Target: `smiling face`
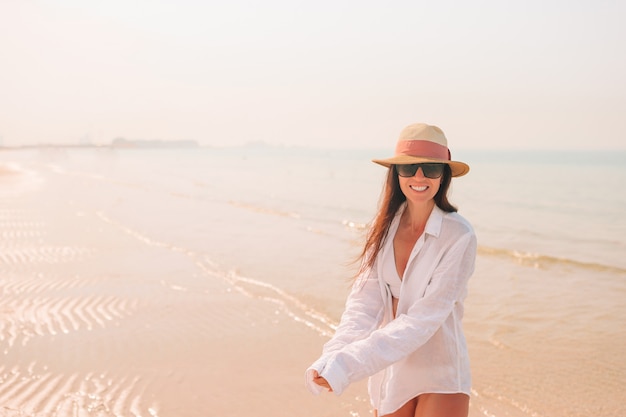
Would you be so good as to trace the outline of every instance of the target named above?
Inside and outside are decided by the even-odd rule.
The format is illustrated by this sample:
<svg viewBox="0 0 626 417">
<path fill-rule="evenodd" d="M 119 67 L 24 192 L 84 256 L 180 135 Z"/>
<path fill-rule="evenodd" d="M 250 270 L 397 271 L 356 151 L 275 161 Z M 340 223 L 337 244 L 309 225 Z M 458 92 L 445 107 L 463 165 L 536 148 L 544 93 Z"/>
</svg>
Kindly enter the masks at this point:
<svg viewBox="0 0 626 417">
<path fill-rule="evenodd" d="M 408 201 L 413 203 L 422 204 L 432 201 L 439 190 L 441 183 L 441 177 L 437 178 L 429 178 L 424 176 L 421 166 L 412 177 L 405 177 L 398 175 L 399 184 L 402 191 Z"/>
</svg>

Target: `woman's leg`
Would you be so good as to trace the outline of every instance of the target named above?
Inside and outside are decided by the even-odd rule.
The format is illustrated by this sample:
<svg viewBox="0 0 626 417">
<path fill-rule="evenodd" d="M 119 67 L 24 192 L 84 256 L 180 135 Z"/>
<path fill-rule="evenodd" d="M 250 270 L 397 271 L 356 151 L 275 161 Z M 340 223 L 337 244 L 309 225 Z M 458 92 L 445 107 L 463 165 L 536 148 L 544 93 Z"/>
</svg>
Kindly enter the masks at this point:
<svg viewBox="0 0 626 417">
<path fill-rule="evenodd" d="M 383 416 L 379 416 L 376 409 L 374 412 L 374 417 L 414 417 L 417 403 L 417 398 L 414 398 L 403 405 L 401 408 L 390 414 L 386 414 Z"/>
<path fill-rule="evenodd" d="M 417 397 L 417 405 L 416 405 L 414 417 L 438 417 L 442 416 L 451 417 L 467 417 L 469 410 L 469 396 L 461 393 L 455 394 L 423 394 Z"/>
</svg>

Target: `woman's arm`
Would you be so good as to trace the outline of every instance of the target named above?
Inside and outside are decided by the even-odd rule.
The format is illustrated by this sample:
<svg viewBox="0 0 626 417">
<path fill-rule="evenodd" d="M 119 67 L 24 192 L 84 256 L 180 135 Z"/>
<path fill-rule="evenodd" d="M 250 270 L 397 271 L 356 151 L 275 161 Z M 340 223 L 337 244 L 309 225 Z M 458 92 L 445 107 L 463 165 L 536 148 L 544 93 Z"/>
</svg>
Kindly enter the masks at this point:
<svg viewBox="0 0 626 417">
<path fill-rule="evenodd" d="M 373 267 L 356 279 L 349 295 L 339 324 L 332 338 L 324 345 L 321 357 L 308 368 L 306 374 L 307 387 L 317 394 L 320 390 L 312 384 L 323 371 L 329 358 L 336 352 L 340 350 L 345 346 L 356 341 L 364 339 L 380 326 L 385 310 L 385 304 L 382 296 L 377 273 L 377 263 Z"/>
<path fill-rule="evenodd" d="M 455 305 L 461 298 L 466 289 L 468 279 L 473 272 L 476 250 L 476 239 L 474 233 L 468 233 L 460 238 L 442 257 L 432 276 L 424 296 L 412 304 L 406 313 L 399 316 L 384 327 L 372 332 L 368 337 L 343 346 L 340 350 L 335 351 L 326 359 L 326 363 L 320 375 L 327 380 L 335 393 L 340 394 L 350 383 L 374 374 L 413 352 L 429 340 L 451 313 Z"/>
<path fill-rule="evenodd" d="M 377 264 L 375 263 L 373 267 L 362 276 L 356 280 L 346 301 L 345 307 L 339 324 L 332 338 L 324 345 L 323 350 L 324 355 L 340 349 L 345 345 L 364 338 L 379 327 L 384 314 L 384 304 L 377 272 Z"/>
</svg>

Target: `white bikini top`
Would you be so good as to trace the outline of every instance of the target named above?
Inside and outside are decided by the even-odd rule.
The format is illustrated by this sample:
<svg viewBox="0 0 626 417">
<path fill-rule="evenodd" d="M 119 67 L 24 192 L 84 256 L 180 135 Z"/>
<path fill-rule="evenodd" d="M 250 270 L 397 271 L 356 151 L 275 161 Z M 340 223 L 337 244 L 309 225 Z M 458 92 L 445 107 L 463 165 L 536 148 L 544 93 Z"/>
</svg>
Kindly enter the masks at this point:
<svg viewBox="0 0 626 417">
<path fill-rule="evenodd" d="M 402 281 L 397 271 L 395 260 L 395 254 L 393 249 L 393 245 L 391 245 L 391 250 L 385 251 L 386 253 L 383 260 L 383 279 L 390 289 L 391 293 L 394 298 L 399 298 L 400 294 L 400 290 Z"/>
</svg>

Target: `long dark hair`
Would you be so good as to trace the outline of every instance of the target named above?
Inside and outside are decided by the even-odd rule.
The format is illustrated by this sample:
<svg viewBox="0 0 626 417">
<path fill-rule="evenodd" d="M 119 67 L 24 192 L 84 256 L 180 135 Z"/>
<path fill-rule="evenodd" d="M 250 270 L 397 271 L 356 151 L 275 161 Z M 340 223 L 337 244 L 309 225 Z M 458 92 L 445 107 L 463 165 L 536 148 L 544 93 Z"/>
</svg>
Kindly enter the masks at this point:
<svg viewBox="0 0 626 417">
<path fill-rule="evenodd" d="M 376 258 L 381 249 L 390 226 L 398 210 L 407 199 L 400 187 L 398 176 L 395 166 L 393 164 L 388 170 L 386 181 L 383 187 L 381 194 L 378 211 L 369 230 L 364 247 L 357 260 L 360 261 L 360 267 L 357 275 L 373 267 Z M 434 197 L 435 204 L 442 210 L 446 212 L 456 212 L 457 208 L 450 203 L 448 199 L 448 191 L 450 187 L 452 177 L 449 165 L 445 164 L 441 184 L 437 193 Z"/>
</svg>

